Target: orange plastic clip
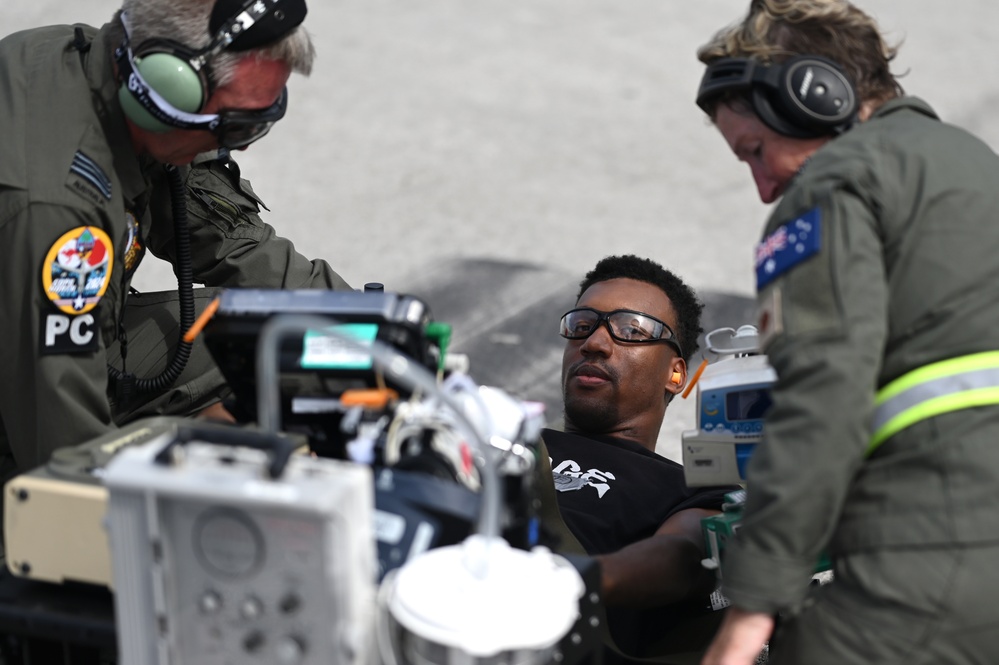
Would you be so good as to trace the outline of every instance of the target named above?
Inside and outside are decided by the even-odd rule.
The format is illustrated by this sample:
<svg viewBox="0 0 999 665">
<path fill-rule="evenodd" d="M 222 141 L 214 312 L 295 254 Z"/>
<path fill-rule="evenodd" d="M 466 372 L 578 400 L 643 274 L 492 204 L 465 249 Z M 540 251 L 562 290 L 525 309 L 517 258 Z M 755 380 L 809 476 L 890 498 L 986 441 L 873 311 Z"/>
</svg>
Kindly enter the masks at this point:
<svg viewBox="0 0 999 665">
<path fill-rule="evenodd" d="M 220 305 L 220 297 L 217 297 L 208 303 L 205 309 L 184 335 L 183 342 L 192 343 L 205 327 L 210 319 L 214 316 Z"/>
<path fill-rule="evenodd" d="M 395 390 L 388 388 L 371 388 L 367 389 L 349 389 L 344 391 L 341 395 L 340 400 L 343 405 L 348 407 L 359 406 L 371 409 L 376 409 L 385 408 L 389 402 L 398 399 L 398 394 Z"/>
</svg>

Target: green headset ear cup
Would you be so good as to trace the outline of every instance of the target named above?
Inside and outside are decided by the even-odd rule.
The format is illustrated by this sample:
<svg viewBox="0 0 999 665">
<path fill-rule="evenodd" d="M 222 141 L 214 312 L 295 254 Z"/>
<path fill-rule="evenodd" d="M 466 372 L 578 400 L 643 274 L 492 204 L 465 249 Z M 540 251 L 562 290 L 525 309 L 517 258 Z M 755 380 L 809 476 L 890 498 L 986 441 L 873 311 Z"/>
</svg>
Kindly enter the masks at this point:
<svg viewBox="0 0 999 665">
<path fill-rule="evenodd" d="M 142 57 L 135 57 L 135 67 L 150 88 L 154 90 L 176 109 L 191 113 L 197 113 L 203 105 L 205 93 L 201 78 L 186 61 L 168 53 L 153 53 Z M 142 129 L 154 132 L 165 132 L 175 129 L 157 119 L 127 90 L 127 83 L 119 89 L 119 101 L 126 116 Z"/>
</svg>

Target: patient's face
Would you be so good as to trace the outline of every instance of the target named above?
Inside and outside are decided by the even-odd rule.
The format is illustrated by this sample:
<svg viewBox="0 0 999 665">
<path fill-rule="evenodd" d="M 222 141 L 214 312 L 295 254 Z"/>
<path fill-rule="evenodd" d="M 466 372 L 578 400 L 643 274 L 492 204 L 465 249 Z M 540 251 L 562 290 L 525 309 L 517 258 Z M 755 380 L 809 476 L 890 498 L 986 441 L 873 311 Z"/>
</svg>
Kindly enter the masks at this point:
<svg viewBox="0 0 999 665">
<path fill-rule="evenodd" d="M 667 402 L 667 384 L 676 356 L 674 348 L 667 343 L 630 344 L 613 339 L 603 323 L 584 340 L 567 340 L 562 362 L 562 382 L 567 430 L 603 434 L 623 432 L 633 428 L 659 427 Z M 647 313 L 677 330 L 676 316 L 671 302 L 664 292 L 655 285 L 627 278 L 618 278 L 594 284 L 583 293 L 576 307 L 589 307 L 603 312 L 624 309 Z"/>
</svg>

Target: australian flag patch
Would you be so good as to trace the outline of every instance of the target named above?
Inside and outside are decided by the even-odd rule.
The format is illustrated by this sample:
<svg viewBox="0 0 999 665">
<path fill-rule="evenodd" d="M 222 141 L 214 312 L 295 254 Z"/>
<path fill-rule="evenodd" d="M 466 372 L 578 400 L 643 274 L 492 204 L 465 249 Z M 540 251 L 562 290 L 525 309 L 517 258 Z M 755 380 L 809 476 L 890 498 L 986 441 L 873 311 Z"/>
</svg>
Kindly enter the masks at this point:
<svg viewBox="0 0 999 665">
<path fill-rule="evenodd" d="M 817 206 L 792 221 L 782 225 L 760 242 L 756 247 L 755 261 L 758 292 L 773 280 L 806 259 L 818 253 L 821 247 L 821 211 Z"/>
<path fill-rule="evenodd" d="M 90 186 L 105 200 L 110 201 L 112 194 L 112 183 L 104 170 L 92 159 L 80 151 L 76 151 L 70 169 L 70 174 L 76 182 L 70 182 L 78 192 L 84 183 Z"/>
</svg>

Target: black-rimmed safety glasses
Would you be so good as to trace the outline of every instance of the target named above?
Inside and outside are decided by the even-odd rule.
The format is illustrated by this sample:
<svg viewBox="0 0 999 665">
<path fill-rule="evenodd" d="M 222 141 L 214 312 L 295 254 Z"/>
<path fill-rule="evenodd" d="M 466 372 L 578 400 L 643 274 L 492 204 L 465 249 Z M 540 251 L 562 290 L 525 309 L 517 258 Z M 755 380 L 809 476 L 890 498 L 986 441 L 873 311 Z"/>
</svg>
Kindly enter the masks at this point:
<svg viewBox="0 0 999 665">
<path fill-rule="evenodd" d="M 569 311 L 562 316 L 560 327 L 560 335 L 567 339 L 578 340 L 588 338 L 603 322 L 607 328 L 612 338 L 620 342 L 629 343 L 644 343 L 665 342 L 674 347 L 678 354 L 682 356 L 681 348 L 672 329 L 664 322 L 650 315 L 640 312 L 621 309 L 608 312 L 603 312 L 590 308 L 578 308 Z"/>
<path fill-rule="evenodd" d="M 218 123 L 212 131 L 218 137 L 221 148 L 236 149 L 244 147 L 261 138 L 268 133 L 272 126 L 285 115 L 287 109 L 288 91 L 284 88 L 277 101 L 271 106 L 265 109 L 252 111 L 244 110 L 224 110 L 218 113 Z"/>
</svg>

